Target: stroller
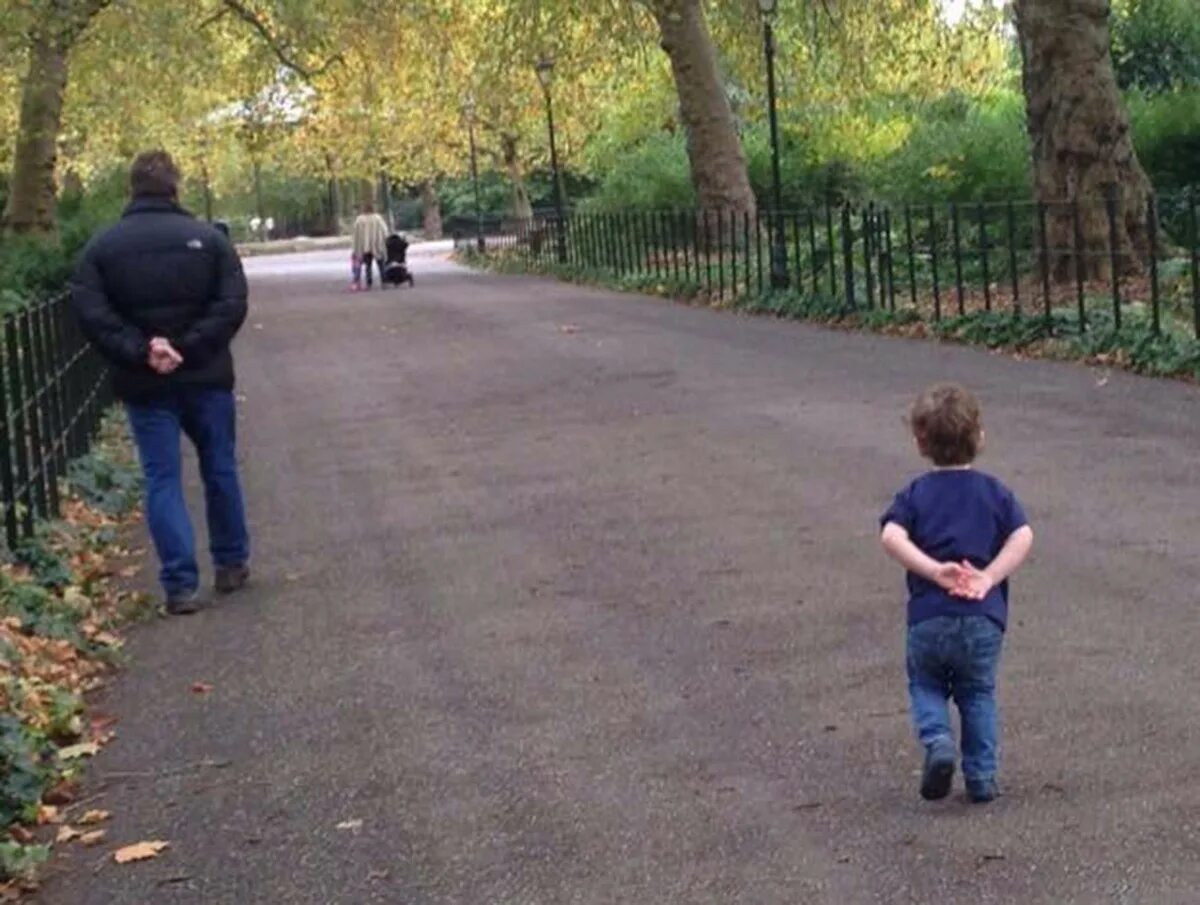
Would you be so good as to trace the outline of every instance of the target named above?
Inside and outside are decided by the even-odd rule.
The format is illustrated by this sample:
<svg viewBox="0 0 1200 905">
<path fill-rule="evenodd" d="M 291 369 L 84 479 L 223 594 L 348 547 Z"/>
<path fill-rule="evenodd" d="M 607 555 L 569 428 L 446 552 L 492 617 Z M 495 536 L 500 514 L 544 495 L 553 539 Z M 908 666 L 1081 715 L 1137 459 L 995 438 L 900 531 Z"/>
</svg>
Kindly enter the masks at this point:
<svg viewBox="0 0 1200 905">
<path fill-rule="evenodd" d="M 400 286 L 406 282 L 411 288 L 414 284 L 413 277 L 406 264 L 407 249 L 409 244 L 401 234 L 393 233 L 385 239 L 386 259 L 382 268 L 382 281 L 384 285 Z"/>
</svg>

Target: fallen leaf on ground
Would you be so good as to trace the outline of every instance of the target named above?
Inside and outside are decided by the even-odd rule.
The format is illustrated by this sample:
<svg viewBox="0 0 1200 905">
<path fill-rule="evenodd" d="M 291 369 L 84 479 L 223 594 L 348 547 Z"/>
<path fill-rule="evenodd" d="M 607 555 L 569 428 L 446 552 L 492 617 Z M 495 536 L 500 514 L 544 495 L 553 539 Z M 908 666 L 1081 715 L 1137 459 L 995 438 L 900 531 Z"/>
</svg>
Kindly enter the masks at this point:
<svg viewBox="0 0 1200 905">
<path fill-rule="evenodd" d="M 9 834 L 13 840 L 22 845 L 28 845 L 34 841 L 34 834 L 28 829 L 20 825 L 15 825 L 9 828 Z"/>
<path fill-rule="evenodd" d="M 577 325 L 569 324 L 564 324 L 559 327 L 560 332 L 567 334 L 574 334 L 578 333 L 580 329 Z"/>
<path fill-rule="evenodd" d="M 87 826 L 96 825 L 108 821 L 112 815 L 109 811 L 96 809 L 87 811 L 78 822 L 82 825 Z"/>
<path fill-rule="evenodd" d="M 56 843 L 61 844 L 69 843 L 81 837 L 84 833 L 68 825 L 65 825 L 60 827 L 56 837 Z"/>
<path fill-rule="evenodd" d="M 62 780 L 53 787 L 43 796 L 43 800 L 48 804 L 61 806 L 66 805 L 73 801 L 77 795 L 79 790 L 78 784 L 69 780 Z"/>
<path fill-rule="evenodd" d="M 58 807 L 53 805 L 44 804 L 39 807 L 37 817 L 37 822 L 39 825 L 58 824 L 61 820 Z"/>
<path fill-rule="evenodd" d="M 337 824 L 336 828 L 343 831 L 348 830 L 355 831 L 359 829 L 363 826 L 363 821 L 360 819 L 352 819 Z"/>
<path fill-rule="evenodd" d="M 129 566 L 119 571 L 119 576 L 124 579 L 131 579 L 135 577 L 140 573 L 140 566 Z"/>
<path fill-rule="evenodd" d="M 114 860 L 119 864 L 141 861 L 155 858 L 170 845 L 167 841 L 145 841 L 130 845 L 117 850 L 113 855 Z"/>
<path fill-rule="evenodd" d="M 83 834 L 80 839 L 81 843 L 86 847 L 93 847 L 101 843 L 105 838 L 107 834 L 107 830 L 101 829 Z"/>
<path fill-rule="evenodd" d="M 92 742 L 87 742 L 65 747 L 59 750 L 58 755 L 59 759 L 63 761 L 73 760 L 96 755 L 100 750 L 99 744 Z"/>
<path fill-rule="evenodd" d="M 195 682 L 191 687 L 191 691 L 196 694 L 201 694 L 199 695 L 207 694 L 212 691 L 214 686 L 208 683 L 202 682 Z"/>
<path fill-rule="evenodd" d="M 62 595 L 62 602 L 66 605 L 70 607 L 82 610 L 86 610 L 90 607 L 91 601 L 81 588 L 75 585 L 70 585 L 63 590 Z"/>
</svg>

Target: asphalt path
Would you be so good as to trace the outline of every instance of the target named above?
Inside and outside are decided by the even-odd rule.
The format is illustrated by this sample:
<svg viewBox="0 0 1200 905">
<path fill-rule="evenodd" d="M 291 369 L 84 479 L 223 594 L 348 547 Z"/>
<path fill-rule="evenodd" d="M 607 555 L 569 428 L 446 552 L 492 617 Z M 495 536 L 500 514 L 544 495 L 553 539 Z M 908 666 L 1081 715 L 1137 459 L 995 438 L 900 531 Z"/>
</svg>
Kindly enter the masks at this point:
<svg viewBox="0 0 1200 905">
<path fill-rule="evenodd" d="M 1075 365 L 1017 361 L 964 348 L 824 330 L 533 279 L 468 273 L 435 246 L 414 249 L 416 288 L 351 295 L 344 252 L 249 260 L 253 314 L 238 344 L 242 462 L 255 539 L 255 586 L 241 597 L 192 618 L 165 620 L 134 630 L 130 667 L 97 702 L 120 717 L 118 738 L 90 765 L 89 792 L 114 813 L 106 848 L 72 850 L 58 859 L 40 901 L 62 905 L 173 903 L 638 903 L 1195 903 L 1200 895 L 1200 491 L 1198 390 Z M 902 576 L 878 549 L 877 519 L 893 492 L 921 467 L 900 419 L 915 392 L 941 378 L 967 382 L 984 403 L 989 444 L 982 464 L 1017 489 L 1037 530 L 1036 553 L 1016 582 L 1002 673 L 1003 798 L 987 807 L 917 798 L 919 756 L 905 712 Z M 116 845 L 148 839 L 171 842 L 158 860 L 119 867 L 109 857 Z"/>
</svg>

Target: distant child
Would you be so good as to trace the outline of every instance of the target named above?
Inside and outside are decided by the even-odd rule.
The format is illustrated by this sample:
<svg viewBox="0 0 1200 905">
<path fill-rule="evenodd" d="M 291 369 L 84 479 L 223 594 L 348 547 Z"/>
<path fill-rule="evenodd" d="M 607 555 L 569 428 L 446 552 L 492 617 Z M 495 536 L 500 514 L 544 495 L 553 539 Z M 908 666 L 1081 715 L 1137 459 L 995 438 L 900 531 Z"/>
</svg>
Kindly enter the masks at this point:
<svg viewBox="0 0 1200 905">
<path fill-rule="evenodd" d="M 351 291 L 356 292 L 361 291 L 362 269 L 362 258 L 356 253 L 351 253 L 351 272 L 352 276 Z"/>
<path fill-rule="evenodd" d="M 912 716 L 925 756 L 920 792 L 927 801 L 946 798 L 951 788 L 957 755 L 947 700 L 953 698 L 960 714 L 962 767 L 969 799 L 980 804 L 997 796 L 998 718 L 995 694 L 997 673 L 1007 617 L 1009 577 L 1021 566 L 1032 546 L 1033 534 L 1016 496 L 998 480 L 971 468 L 985 441 L 979 404 L 973 395 L 959 385 L 937 384 L 922 393 L 910 410 L 910 424 L 918 450 L 936 467 L 901 491 L 882 518 L 882 546 L 908 570 L 907 669 Z"/>
</svg>

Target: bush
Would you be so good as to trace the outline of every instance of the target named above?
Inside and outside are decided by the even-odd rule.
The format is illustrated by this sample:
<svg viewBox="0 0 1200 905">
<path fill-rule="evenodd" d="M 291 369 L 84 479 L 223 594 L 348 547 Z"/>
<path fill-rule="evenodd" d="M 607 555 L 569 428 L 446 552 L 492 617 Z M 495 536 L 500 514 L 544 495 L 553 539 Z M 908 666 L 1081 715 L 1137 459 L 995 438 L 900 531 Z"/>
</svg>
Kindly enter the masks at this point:
<svg viewBox="0 0 1200 905">
<path fill-rule="evenodd" d="M 1113 56 L 1118 81 L 1123 89 L 1137 89 L 1149 92 L 1161 92 L 1200 86 L 1200 19 L 1196 15 L 1195 0 L 1120 0 L 1115 6 L 1112 34 Z"/>
<path fill-rule="evenodd" d="M 908 138 L 898 152 L 878 162 L 871 170 L 870 181 L 875 196 L 894 201 L 995 201 L 1029 197 L 1029 151 L 1025 128 L 1024 100 L 1019 93 L 1003 91 L 977 101 L 950 96 L 918 117 Z"/>
<path fill-rule="evenodd" d="M 1129 106 L 1136 148 L 1140 159 L 1159 193 L 1174 191 L 1200 183 L 1200 87 L 1186 91 L 1150 96 L 1136 94 L 1130 97 Z"/>
<path fill-rule="evenodd" d="M 691 208 L 697 201 L 692 185 L 685 141 L 681 135 L 663 133 L 653 137 L 617 156 L 612 167 L 604 177 L 589 201 L 590 209 L 602 211 L 631 210 L 661 210 Z"/>
<path fill-rule="evenodd" d="M 87 193 L 65 192 L 60 202 L 58 213 L 58 236 L 46 238 L 20 236 L 0 238 L 0 310 L 8 310 L 26 303 L 31 299 L 62 291 L 68 280 L 75 258 L 94 232 L 104 225 L 117 219 L 126 201 L 125 175 L 123 170 L 114 169 L 95 182 Z"/>
</svg>

